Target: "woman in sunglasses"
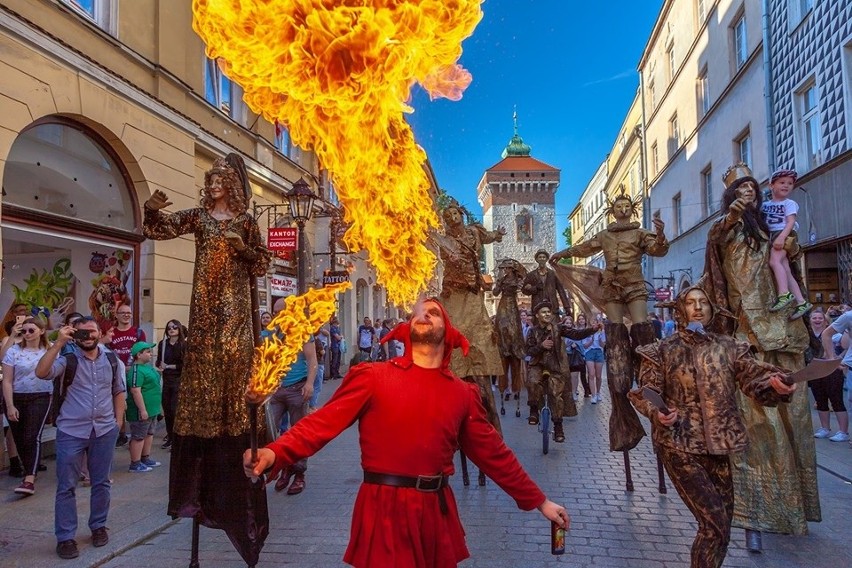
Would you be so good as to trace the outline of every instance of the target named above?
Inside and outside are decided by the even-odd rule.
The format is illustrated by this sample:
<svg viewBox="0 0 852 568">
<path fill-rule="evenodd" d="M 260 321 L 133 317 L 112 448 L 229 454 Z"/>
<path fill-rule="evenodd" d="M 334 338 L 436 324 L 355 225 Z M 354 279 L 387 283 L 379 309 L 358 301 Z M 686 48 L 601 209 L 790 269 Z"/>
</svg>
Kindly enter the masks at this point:
<svg viewBox="0 0 852 568">
<path fill-rule="evenodd" d="M 34 485 L 40 458 L 42 433 L 50 407 L 54 382 L 37 379 L 34 369 L 49 346 L 45 333 L 45 323 L 38 317 L 29 317 L 13 328 L 14 345 L 7 351 L 2 361 L 4 398 L 6 402 L 6 413 L 10 426 L 24 469 L 24 480 L 14 492 L 26 496 L 34 494 L 35 489 Z"/>
<path fill-rule="evenodd" d="M 162 446 L 163 449 L 170 449 L 172 445 L 173 426 L 177 408 L 178 394 L 186 344 L 184 326 L 176 319 L 167 321 L 163 340 L 157 345 L 156 360 L 156 367 L 162 374 L 163 379 L 162 400 L 162 406 L 166 424 L 167 435 Z"/>
</svg>

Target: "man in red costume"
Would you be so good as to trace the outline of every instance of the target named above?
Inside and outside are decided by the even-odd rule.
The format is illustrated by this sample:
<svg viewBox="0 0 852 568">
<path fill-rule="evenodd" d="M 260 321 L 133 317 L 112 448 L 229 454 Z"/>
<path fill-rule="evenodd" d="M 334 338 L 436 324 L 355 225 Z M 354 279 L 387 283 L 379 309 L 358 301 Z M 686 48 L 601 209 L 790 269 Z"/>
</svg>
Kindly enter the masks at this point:
<svg viewBox="0 0 852 568">
<path fill-rule="evenodd" d="M 354 506 L 350 542 L 343 559 L 357 568 L 384 566 L 399 568 L 451 568 L 469 556 L 453 493 L 447 483 L 454 470 L 452 457 L 459 448 L 525 510 L 537 509 L 548 519 L 567 529 L 571 521 L 565 508 L 547 499 L 487 420 L 477 386 L 462 381 L 449 370 L 450 355 L 457 346 L 467 353 L 468 341 L 451 324 L 441 304 L 432 298 L 419 302 L 409 322 L 397 326 L 383 341 L 394 339 L 405 343 L 404 355 L 382 363 L 364 363 L 352 368 L 333 397 L 319 410 L 305 418 L 278 439 L 259 451 L 254 462 L 249 451 L 244 454 L 245 475 L 256 478 L 271 468 L 273 472 L 314 454 L 358 419 L 364 479 Z"/>
</svg>

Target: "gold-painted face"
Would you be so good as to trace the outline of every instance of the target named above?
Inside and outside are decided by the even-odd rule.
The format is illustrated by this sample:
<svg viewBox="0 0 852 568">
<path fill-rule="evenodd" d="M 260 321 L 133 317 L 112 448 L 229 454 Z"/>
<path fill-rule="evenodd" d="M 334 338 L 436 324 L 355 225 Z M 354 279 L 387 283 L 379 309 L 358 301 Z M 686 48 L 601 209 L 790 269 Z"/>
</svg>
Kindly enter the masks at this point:
<svg viewBox="0 0 852 568">
<path fill-rule="evenodd" d="M 687 318 L 687 324 L 691 322 L 698 322 L 705 326 L 709 324 L 712 314 L 712 309 L 707 295 L 702 290 L 692 290 L 687 295 L 684 301 L 684 305 Z"/>
<path fill-rule="evenodd" d="M 754 184 L 754 183 L 750 181 L 746 181 L 736 189 L 736 193 L 737 197 L 745 200 L 750 203 L 755 203 L 757 195 L 757 189 Z"/>
</svg>

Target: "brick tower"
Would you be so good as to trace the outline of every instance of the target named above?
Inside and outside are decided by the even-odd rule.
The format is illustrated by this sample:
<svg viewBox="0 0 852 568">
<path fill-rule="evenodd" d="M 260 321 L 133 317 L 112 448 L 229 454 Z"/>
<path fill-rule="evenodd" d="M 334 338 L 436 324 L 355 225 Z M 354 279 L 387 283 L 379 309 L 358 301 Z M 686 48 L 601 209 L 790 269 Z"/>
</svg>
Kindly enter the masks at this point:
<svg viewBox="0 0 852 568">
<path fill-rule="evenodd" d="M 513 115 L 514 135 L 502 153 L 502 160 L 486 170 L 477 187 L 478 200 L 483 209 L 483 224 L 489 231 L 502 226 L 507 232 L 501 243 L 495 243 L 486 249 L 486 272 L 493 275 L 497 262 L 504 258 L 515 258 L 529 269 L 537 265 L 533 258 L 536 251 L 543 248 L 552 253 L 556 251 L 555 195 L 560 182 L 560 170 L 531 157 L 531 147 L 524 143 L 518 133 L 517 112 Z"/>
</svg>

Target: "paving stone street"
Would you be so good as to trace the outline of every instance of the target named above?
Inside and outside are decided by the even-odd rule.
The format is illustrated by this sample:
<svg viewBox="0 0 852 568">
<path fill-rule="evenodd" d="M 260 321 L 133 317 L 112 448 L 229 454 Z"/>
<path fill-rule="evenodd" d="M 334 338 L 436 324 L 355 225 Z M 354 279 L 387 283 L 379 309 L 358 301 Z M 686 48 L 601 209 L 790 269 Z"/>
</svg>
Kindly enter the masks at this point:
<svg viewBox="0 0 852 568">
<path fill-rule="evenodd" d="M 593 405 L 581 398 L 578 418 L 566 420 L 567 443 L 551 445 L 550 454 L 542 455 L 539 436 L 535 428 L 527 425 L 525 404 L 520 418 L 515 417 L 513 400 L 502 419 L 507 442 L 550 498 L 565 505 L 573 517 L 565 556 L 550 556 L 548 523 L 536 512 L 523 512 L 490 480 L 484 488 L 476 485 L 475 468 L 471 470 L 472 485 L 464 488 L 458 471 L 452 480 L 472 557 L 460 565 L 467 568 L 514 568 L 548 566 L 688 567 L 690 547 L 697 525 L 668 482 L 669 494 L 659 495 L 655 460 L 648 437 L 631 454 L 635 492 L 625 493 L 621 455 L 607 452 L 608 401 Z M 74 561 L 58 561 L 53 553 L 52 520 L 53 461 L 48 461 L 49 469 L 36 496 L 23 500 L 10 496 L 14 480 L 2 477 L 3 496 L 0 517 L 0 567 L 102 566 L 106 568 L 149 566 L 183 567 L 188 565 L 192 524 L 187 520 L 172 521 L 164 514 L 167 489 L 167 467 L 142 475 L 127 474 L 125 449 L 117 451 L 109 546 L 93 549 L 86 527 L 88 489 L 79 490 L 81 557 Z M 344 567 L 341 559 L 348 540 L 351 509 L 361 477 L 356 430 L 351 428 L 309 461 L 306 491 L 294 497 L 268 489 L 271 529 L 258 566 Z M 852 512 L 852 451 L 847 444 L 817 440 L 823 522 L 810 524 L 811 534 L 805 537 L 764 536 L 764 555 L 750 555 L 744 548 L 743 530 L 735 529 L 725 567 L 837 567 L 846 565 L 852 553 L 852 527 L 848 520 Z M 245 567 L 222 532 L 201 528 L 201 568 Z M 327 381 L 323 399 L 340 383 Z M 158 449 L 156 458 L 167 462 L 169 454 Z"/>
</svg>

